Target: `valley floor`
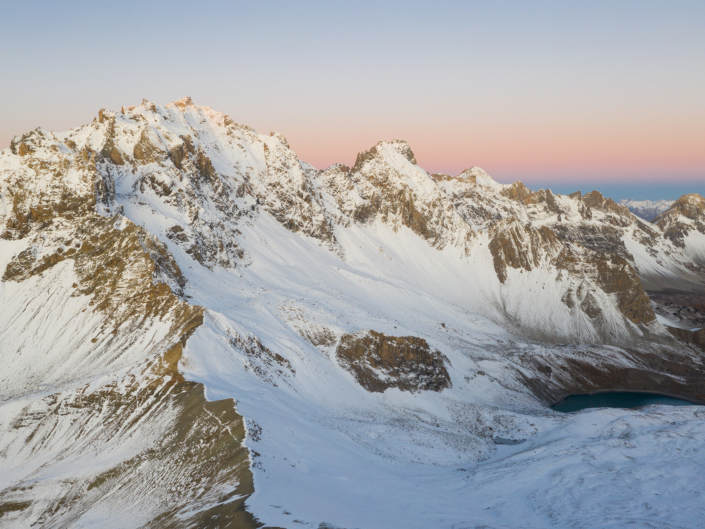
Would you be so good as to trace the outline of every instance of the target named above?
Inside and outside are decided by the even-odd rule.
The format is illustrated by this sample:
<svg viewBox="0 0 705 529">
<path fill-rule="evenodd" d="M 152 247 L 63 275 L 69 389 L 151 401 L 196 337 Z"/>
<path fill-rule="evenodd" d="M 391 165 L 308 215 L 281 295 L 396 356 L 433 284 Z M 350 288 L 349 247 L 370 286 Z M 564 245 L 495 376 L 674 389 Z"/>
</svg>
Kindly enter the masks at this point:
<svg viewBox="0 0 705 529">
<path fill-rule="evenodd" d="M 514 445 L 478 443 L 476 438 L 440 420 L 415 399 L 396 394 L 377 399 L 383 411 L 362 410 L 358 402 L 343 406 L 335 413 L 323 409 L 329 402 L 306 403 L 252 388 L 237 392 L 222 381 L 190 372 L 191 377 L 205 382 L 213 399 L 235 394 L 239 412 L 248 418 L 256 491 L 248 502 L 248 509 L 269 526 L 283 526 L 384 528 L 399 527 L 482 527 L 505 528 L 540 527 L 699 527 L 705 516 L 705 503 L 701 497 L 705 480 L 702 440 L 705 436 L 705 407 L 651 406 L 633 410 L 595 409 L 569 414 L 537 409 L 511 413 L 507 408 L 485 407 L 463 411 L 476 414 L 479 423 L 501 425 L 496 436 L 524 442 Z"/>
</svg>

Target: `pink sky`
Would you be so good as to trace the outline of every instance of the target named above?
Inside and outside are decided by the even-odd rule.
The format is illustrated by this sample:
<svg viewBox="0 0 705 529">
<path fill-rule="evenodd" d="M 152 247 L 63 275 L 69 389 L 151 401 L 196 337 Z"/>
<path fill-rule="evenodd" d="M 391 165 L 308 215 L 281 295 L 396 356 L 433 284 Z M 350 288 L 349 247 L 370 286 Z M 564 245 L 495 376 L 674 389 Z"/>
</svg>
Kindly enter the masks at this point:
<svg viewBox="0 0 705 529">
<path fill-rule="evenodd" d="M 227 112 L 237 121 L 250 124 L 263 134 L 275 130 L 283 133 L 300 158 L 321 169 L 336 163 L 354 164 L 357 153 L 367 150 L 380 140 L 404 139 L 411 145 L 420 166 L 429 171 L 457 174 L 469 166 L 480 166 L 500 181 L 520 180 L 527 182 L 611 182 L 661 182 L 672 179 L 682 182 L 702 182 L 705 178 L 705 120 L 697 114 L 650 115 L 635 119 L 625 116 L 594 116 L 577 120 L 571 117 L 548 115 L 503 119 L 480 115 L 472 124 L 456 120 L 403 119 L 398 123 L 386 123 L 379 119 L 330 120 L 315 113 L 302 125 L 295 116 L 283 115 L 281 126 L 277 128 L 278 116 L 267 116 L 267 120 L 253 118 L 249 123 L 237 116 L 239 104 L 222 105 L 236 107 Z M 48 119 L 33 119 L 49 130 L 65 130 L 91 121 L 93 117 L 87 108 L 76 117 L 48 115 Z M 7 146 L 14 135 L 35 128 L 21 119 L 12 125 L 21 130 L 9 131 L 7 122 L 0 125 L 0 131 Z M 207 103 L 195 98 L 198 105 Z M 128 100 L 125 104 L 140 103 Z"/>
<path fill-rule="evenodd" d="M 139 104 L 143 97 L 161 105 L 188 96 L 262 132 L 277 131 L 285 135 L 300 158 L 322 168 L 337 162 L 353 164 L 357 153 L 368 149 L 381 139 L 407 139 L 421 166 L 430 171 L 456 174 L 469 166 L 481 166 L 500 181 L 551 182 L 705 182 L 705 3 L 700 0 L 593 0 L 589 2 L 539 1 L 535 2 L 487 1 L 404 2 L 391 0 L 343 2 L 212 2 L 207 9 L 194 9 L 190 2 L 148 3 L 127 0 L 122 3 L 15 3 L 0 16 L 0 148 L 8 147 L 12 137 L 40 126 L 49 130 L 65 130 L 90 122 L 102 107 L 117 110 L 123 105 Z M 122 20 L 127 12 L 140 14 L 106 32 L 106 21 Z"/>
<path fill-rule="evenodd" d="M 293 131 L 286 135 L 290 144 L 300 157 L 318 168 L 324 168 L 336 162 L 353 164 L 357 153 L 368 149 L 380 139 L 404 139 L 409 142 L 420 165 L 429 171 L 456 174 L 473 165 L 480 166 L 500 179 L 504 176 L 521 177 L 527 181 L 580 180 L 608 181 L 618 177 L 622 181 L 658 180 L 668 176 L 683 181 L 705 179 L 705 127 L 701 122 L 680 120 L 674 123 L 665 119 L 640 123 L 617 121 L 565 123 L 558 119 L 553 122 L 545 118 L 542 122 L 522 123 L 483 123 L 476 126 L 458 124 L 447 127 L 422 126 L 419 122 L 413 127 L 380 127 L 381 131 L 371 131 L 368 127 L 348 128 L 324 135 L 315 130 Z"/>
</svg>

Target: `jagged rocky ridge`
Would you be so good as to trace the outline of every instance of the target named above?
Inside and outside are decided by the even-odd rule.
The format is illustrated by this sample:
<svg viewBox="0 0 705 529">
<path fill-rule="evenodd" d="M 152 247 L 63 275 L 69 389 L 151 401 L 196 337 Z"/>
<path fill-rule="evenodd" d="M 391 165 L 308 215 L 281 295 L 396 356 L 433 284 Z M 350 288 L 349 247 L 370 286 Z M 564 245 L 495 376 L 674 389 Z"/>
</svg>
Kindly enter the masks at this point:
<svg viewBox="0 0 705 529">
<path fill-rule="evenodd" d="M 69 149 L 43 144 L 47 136 L 38 130 L 11 147 L 26 162 L 3 170 L 0 191 L 4 205 L 1 230 L 3 269 L 0 311 L 0 349 L 4 366 L 0 378 L 0 449 L 5 475 L 0 500 L 3 523 L 22 525 L 33 523 L 56 527 L 71 525 L 81 518 L 97 525 L 121 524 L 171 527 L 199 525 L 212 518 L 246 527 L 257 523 L 241 506 L 252 488 L 244 426 L 231 401 L 206 402 L 202 385 L 184 380 L 177 367 L 186 339 L 203 322 L 203 308 L 183 302 L 185 279 L 165 244 L 123 216 L 115 215 L 113 181 L 101 172 L 101 155 L 88 149 Z M 50 156 L 31 157 L 45 147 Z"/>
<path fill-rule="evenodd" d="M 338 164 L 321 172 L 297 158 L 281 134 L 263 135 L 187 98 L 163 107 L 147 102 L 115 112 L 101 110 L 95 122 L 62 134 L 37 130 L 16 138 L 0 156 L 0 234 L 2 244 L 3 304 L 0 314 L 4 374 L 2 463 L 15 469 L 0 497 L 15 522 L 89 520 L 92 512 L 116 512 L 137 493 L 145 474 L 131 474 L 134 490 L 111 478 L 134 467 L 131 461 L 155 459 L 147 442 L 136 447 L 116 434 L 108 441 L 123 451 L 121 462 L 100 463 L 92 455 L 108 448 L 100 427 L 82 429 L 62 438 L 67 452 L 96 471 L 77 477 L 56 469 L 56 492 L 25 492 L 39 471 L 27 462 L 39 452 L 49 463 L 64 456 L 41 447 L 57 443 L 47 432 L 36 449 L 25 441 L 43 430 L 54 405 L 74 407 L 78 422 L 122 424 L 124 410 L 142 399 L 164 403 L 144 411 L 180 409 L 171 392 L 193 394 L 199 405 L 167 414 L 147 430 L 156 447 L 186 423 L 195 439 L 212 414 L 190 379 L 206 383 L 217 397 L 237 397 L 252 414 L 247 419 L 253 469 L 265 472 L 262 455 L 274 449 L 260 438 L 261 422 L 273 432 L 282 427 L 245 396 L 249 391 L 286 396 L 288 410 L 306 414 L 306 395 L 325 394 L 328 382 L 367 392 L 441 392 L 457 411 L 482 400 L 471 389 L 485 385 L 551 403 L 570 391 L 611 388 L 659 390 L 703 400 L 697 333 L 685 328 L 673 333 L 656 315 L 646 291 L 701 289 L 704 283 L 705 241 L 702 197 L 688 194 L 650 225 L 599 193 L 563 195 L 497 183 L 481 169 L 472 167 L 457 177 L 425 173 L 404 141 L 381 142 L 359 156 L 352 168 Z M 181 496 L 166 493 L 175 483 L 167 478 L 150 487 L 133 525 L 161 519 L 165 525 L 194 523 L 189 517 L 211 512 L 214 521 L 257 524 L 241 507 L 252 490 L 250 470 L 241 455 L 245 429 L 227 400 L 211 403 L 224 415 L 210 435 L 227 439 L 228 463 L 215 467 L 205 484 L 184 458 L 183 475 L 196 474 Z M 495 419 L 482 413 L 472 419 L 464 411 L 445 427 L 461 440 L 452 450 L 467 459 L 487 457 Z M 404 433 L 394 417 L 405 414 L 405 403 L 384 409 L 365 403 L 402 438 Z M 115 412 L 102 415 L 75 396 L 87 391 L 99 402 L 115 402 Z M 167 375 L 151 367 L 172 357 L 174 348 L 187 348 L 179 370 L 173 358 Z M 223 459 L 201 443 L 191 449 L 186 444 L 173 450 L 193 450 L 206 461 Z M 436 439 L 439 417 L 418 422 L 428 439 Z M 102 505 L 97 499 L 117 486 L 124 498 Z M 319 411 L 331 422 L 342 413 L 331 403 Z M 384 442 L 374 448 L 386 458 L 398 458 Z M 502 368 L 493 372 L 480 367 L 490 358 Z M 348 427 L 337 426 L 357 443 L 366 446 Z M 528 432 L 528 421 L 514 417 L 511 422 Z M 424 455 L 444 465 L 443 455 Z"/>
</svg>

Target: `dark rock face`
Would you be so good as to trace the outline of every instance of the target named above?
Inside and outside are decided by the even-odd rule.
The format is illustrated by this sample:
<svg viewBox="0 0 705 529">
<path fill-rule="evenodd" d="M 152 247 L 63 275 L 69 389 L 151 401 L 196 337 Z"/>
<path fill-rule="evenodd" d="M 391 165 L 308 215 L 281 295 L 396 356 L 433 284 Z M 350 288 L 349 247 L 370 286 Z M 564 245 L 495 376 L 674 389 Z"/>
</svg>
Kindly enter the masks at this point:
<svg viewBox="0 0 705 529">
<path fill-rule="evenodd" d="M 676 337 L 679 341 L 696 346 L 705 351 L 705 329 L 693 330 L 682 329 L 668 326 L 668 329 L 671 334 Z"/>
<path fill-rule="evenodd" d="M 288 360 L 276 353 L 274 353 L 261 343 L 261 341 L 255 335 L 242 335 L 235 333 L 229 333 L 229 342 L 230 346 L 245 353 L 248 357 L 248 361 L 245 365 L 245 370 L 252 370 L 260 379 L 273 385 L 277 386 L 276 380 L 295 374 L 295 371 Z"/>
<path fill-rule="evenodd" d="M 548 404 L 553 405 L 569 395 L 582 394 L 591 394 L 609 391 L 641 391 L 667 395 L 699 403 L 705 403 L 705 380 L 702 375 L 704 371 L 705 330 L 691 331 L 669 327 L 671 334 L 682 343 L 674 347 L 674 342 L 663 335 L 651 335 L 636 348 L 610 348 L 609 352 L 596 345 L 578 345 L 566 355 L 566 348 L 547 348 L 542 355 L 520 353 L 515 357 L 524 370 L 518 376 L 527 387 L 539 398 Z"/>
<path fill-rule="evenodd" d="M 449 375 L 444 365 L 443 355 L 437 350 L 432 351 L 424 339 L 412 336 L 400 337 L 389 336 L 372 330 L 343 335 L 336 352 L 339 363 L 354 375 L 359 384 L 371 392 L 383 392 L 387 389 L 393 387 L 412 392 L 426 390 L 441 391 L 452 386 Z"/>
<path fill-rule="evenodd" d="M 544 227 L 534 229 L 516 222 L 501 222 L 492 227 L 489 248 L 493 256 L 494 267 L 501 284 L 507 280 L 507 266 L 517 269 L 521 268 L 530 271 L 539 265 L 540 260 L 543 255 L 552 253 L 559 245 L 558 241 L 554 233 L 550 228 Z"/>
<path fill-rule="evenodd" d="M 578 230 L 564 225 L 558 225 L 553 228 L 556 234 L 561 240 L 581 245 L 590 250 L 597 252 L 602 252 L 617 253 L 623 256 L 629 255 L 622 240 L 622 234 L 620 230 L 610 225 L 602 225 L 598 226 L 586 224 Z"/>
<path fill-rule="evenodd" d="M 612 293 L 616 294 L 620 311 L 633 323 L 648 323 L 656 318 L 649 299 L 638 276 L 628 261 L 623 257 L 616 255 L 612 255 L 604 259 L 598 259 L 596 262 L 599 284 L 606 293 Z"/>
<path fill-rule="evenodd" d="M 649 292 L 650 299 L 654 302 L 654 309 L 656 313 L 674 322 L 677 322 L 678 326 L 686 329 L 705 328 L 705 289 L 698 289 L 694 288 L 687 291 L 675 289 L 664 289 L 657 291 Z"/>
</svg>

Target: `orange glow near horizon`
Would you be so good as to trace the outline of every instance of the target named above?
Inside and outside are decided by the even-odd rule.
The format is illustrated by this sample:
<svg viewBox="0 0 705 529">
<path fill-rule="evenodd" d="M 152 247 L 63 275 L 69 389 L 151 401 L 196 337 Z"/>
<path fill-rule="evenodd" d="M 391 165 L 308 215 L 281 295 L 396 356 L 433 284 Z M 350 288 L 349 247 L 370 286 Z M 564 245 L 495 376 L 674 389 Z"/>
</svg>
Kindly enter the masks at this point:
<svg viewBox="0 0 705 529">
<path fill-rule="evenodd" d="M 439 172 L 455 175 L 472 166 L 481 167 L 501 183 L 519 180 L 527 182 L 618 182 L 626 183 L 679 181 L 700 183 L 705 182 L 705 122 L 695 114 L 685 120 L 682 113 L 670 119 L 648 117 L 616 116 L 608 121 L 603 118 L 569 120 L 562 116 L 543 116 L 513 120 L 507 117 L 482 116 L 473 123 L 439 119 L 435 123 L 428 116 L 396 124 L 379 117 L 332 121 L 328 117 L 313 119 L 304 122 L 272 116 L 264 122 L 248 122 L 247 117 L 231 111 L 230 115 L 237 121 L 250 124 L 262 134 L 273 130 L 282 132 L 299 158 L 322 170 L 336 163 L 354 164 L 357 154 L 368 150 L 380 140 L 402 139 L 409 143 L 420 166 L 430 173 Z M 49 130 L 67 130 L 78 124 L 72 119 L 63 123 L 41 123 L 42 127 Z M 15 130 L 7 134 L 8 139 L 27 130 Z"/>
<path fill-rule="evenodd" d="M 368 150 L 382 138 L 407 140 L 424 170 L 457 174 L 469 166 L 480 166 L 500 182 L 522 180 L 534 187 L 548 183 L 629 184 L 638 191 L 639 184 L 688 182 L 687 189 L 705 189 L 705 3 L 696 1 L 546 2 L 449 1 L 445 2 L 363 2 L 216 2 L 198 11 L 189 3 L 133 3 L 140 14 L 116 31 L 105 31 L 105 20 L 117 20 L 126 7 L 94 2 L 89 10 L 78 4 L 16 2 L 0 16 L 5 54 L 4 83 L 0 83 L 0 148 L 7 148 L 13 136 L 36 128 L 63 131 L 92 121 L 100 108 L 114 109 L 140 103 L 143 97 L 161 106 L 189 95 L 196 104 L 209 106 L 262 133 L 281 132 L 300 158 L 320 169 L 336 163 L 353 164 L 358 153 Z M 110 68 L 95 67 L 109 57 Z"/>
<path fill-rule="evenodd" d="M 407 134 L 387 130 L 383 140 L 404 139 L 410 144 L 420 166 L 430 172 L 443 172 L 454 175 L 471 166 L 479 166 L 500 180 L 505 175 L 511 175 L 515 178 L 568 181 L 588 178 L 597 182 L 617 177 L 624 182 L 648 181 L 666 177 L 686 181 L 705 180 L 705 137 L 702 126 L 685 128 L 681 122 L 677 128 L 655 124 L 650 127 L 637 127 L 614 123 L 609 127 L 541 127 L 531 130 L 514 127 L 483 127 L 476 130 L 406 130 Z M 353 164 L 357 153 L 366 151 L 381 139 L 381 135 L 374 136 L 368 131 L 347 130 L 339 134 L 322 137 L 312 131 L 305 131 L 288 136 L 289 142 L 300 158 L 321 169 L 336 163 Z"/>
</svg>

